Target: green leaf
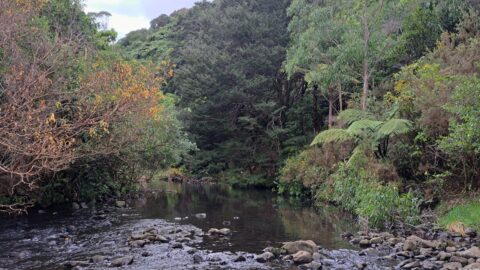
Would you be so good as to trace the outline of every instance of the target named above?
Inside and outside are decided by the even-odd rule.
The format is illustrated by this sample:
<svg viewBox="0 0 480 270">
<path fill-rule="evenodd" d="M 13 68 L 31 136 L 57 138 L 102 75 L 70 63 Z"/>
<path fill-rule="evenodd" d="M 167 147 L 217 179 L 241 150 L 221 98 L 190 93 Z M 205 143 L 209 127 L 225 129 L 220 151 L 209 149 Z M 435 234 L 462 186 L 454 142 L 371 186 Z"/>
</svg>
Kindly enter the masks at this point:
<svg viewBox="0 0 480 270">
<path fill-rule="evenodd" d="M 385 137 L 393 135 L 399 135 L 407 133 L 411 131 L 412 127 L 413 126 L 411 121 L 404 119 L 391 119 L 384 123 L 378 131 L 377 133 L 379 137 Z"/>
<path fill-rule="evenodd" d="M 369 119 L 373 120 L 374 119 L 373 115 L 368 112 L 360 110 L 354 109 L 349 109 L 342 111 L 338 116 L 338 120 L 345 122 L 348 126 L 352 124 L 354 122 L 364 119 Z"/>
<path fill-rule="evenodd" d="M 361 119 L 363 120 L 359 120 L 352 123 L 347 130 L 351 135 L 358 136 L 364 135 L 366 133 L 374 133 L 383 123 L 384 122 L 380 121 L 365 119 Z"/>
<path fill-rule="evenodd" d="M 329 129 L 318 134 L 313 141 L 312 140 L 311 146 L 318 145 L 320 145 L 328 143 L 339 143 L 344 142 L 355 139 L 347 130 L 341 129 Z"/>
</svg>

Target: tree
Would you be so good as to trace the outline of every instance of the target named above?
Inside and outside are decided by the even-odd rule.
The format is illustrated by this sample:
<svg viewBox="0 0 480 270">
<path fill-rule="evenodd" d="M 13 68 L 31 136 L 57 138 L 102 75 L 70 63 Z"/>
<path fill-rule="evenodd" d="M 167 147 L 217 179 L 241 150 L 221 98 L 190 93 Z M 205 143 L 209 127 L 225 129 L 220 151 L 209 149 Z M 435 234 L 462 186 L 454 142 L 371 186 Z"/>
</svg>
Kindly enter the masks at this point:
<svg viewBox="0 0 480 270">
<path fill-rule="evenodd" d="M 0 212 L 23 212 L 42 196 L 40 191 L 50 182 L 59 179 L 51 176 L 62 174 L 73 166 L 88 160 L 118 157 L 129 159 L 121 150 L 127 145 L 133 146 L 148 132 L 136 132 L 137 137 L 117 133 L 131 122 L 156 124 L 165 114 L 163 101 L 165 97 L 159 89 L 172 74 L 171 67 L 167 62 L 162 65 L 144 65 L 123 60 L 110 51 L 101 51 L 94 47 L 96 31 L 90 32 L 92 25 L 86 25 L 85 29 L 76 24 L 87 18 L 75 2 L 62 0 L 45 2 L 35 6 L 29 1 L 8 1 L 0 2 L 0 26 L 3 30 L 0 39 L 0 131 Z M 45 11 L 59 12 L 55 9 L 76 11 L 57 18 L 44 17 Z M 171 124 L 161 124 L 163 129 Z M 186 139 L 179 135 L 178 140 Z M 67 182 L 74 181 L 71 177 Z"/>
<path fill-rule="evenodd" d="M 458 164 L 462 171 L 463 182 L 465 189 L 477 188 L 480 184 L 478 180 L 480 175 L 480 125 L 478 119 L 480 119 L 480 79 L 475 78 L 464 78 L 464 82 L 458 86 L 453 95 L 452 100 L 447 106 L 449 112 L 454 115 L 451 121 L 449 134 L 440 140 L 440 148 L 452 157 L 452 162 Z"/>
<path fill-rule="evenodd" d="M 371 115 L 367 113 L 353 109 L 348 109 L 339 114 L 339 120 L 347 124 L 347 129 L 341 129 L 335 128 L 329 129 L 318 134 L 312 142 L 310 146 L 332 143 L 342 143 L 348 141 L 354 141 L 357 146 L 358 147 L 352 151 L 355 153 L 363 152 L 366 150 L 373 151 L 378 158 L 385 158 L 387 155 L 390 137 L 405 134 L 412 130 L 412 123 L 405 119 L 390 118 L 385 120 L 377 120 Z"/>
<path fill-rule="evenodd" d="M 287 19 L 285 11 L 287 1 L 253 0 L 241 2 L 224 0 L 197 4 L 179 23 L 183 30 L 176 34 L 182 45 L 173 55 L 178 65 L 171 87 L 180 98 L 179 105 L 185 109 L 189 131 L 195 136 L 197 144 L 201 151 L 197 160 L 197 171 L 213 174 L 228 170 L 243 171 L 247 174 L 262 174 L 273 175 L 278 157 L 278 145 L 274 142 L 278 129 L 273 130 L 279 121 L 282 111 L 273 100 L 275 92 L 273 90 L 284 56 L 287 39 L 286 32 Z"/>
<path fill-rule="evenodd" d="M 333 118 L 334 102 L 338 100 L 338 105 L 340 112 L 343 108 L 342 84 L 345 77 L 341 76 L 340 68 L 336 62 L 336 57 L 332 52 L 332 48 L 339 46 L 344 28 L 344 24 L 338 20 L 338 15 L 340 8 L 345 3 L 342 1 L 314 1 L 311 3 L 302 0 L 292 1 L 292 3 L 289 8 L 289 16 L 292 18 L 289 25 L 289 31 L 292 42 L 287 52 L 287 59 L 285 65 L 287 73 L 291 76 L 297 73 L 303 74 L 304 78 L 311 88 L 312 96 L 316 101 L 319 88 L 322 95 L 328 103 L 328 125 L 330 128 L 333 124 Z M 319 131 L 321 127 L 317 126 L 316 130 Z M 317 107 L 317 102 L 314 102 L 314 106 Z"/>
</svg>

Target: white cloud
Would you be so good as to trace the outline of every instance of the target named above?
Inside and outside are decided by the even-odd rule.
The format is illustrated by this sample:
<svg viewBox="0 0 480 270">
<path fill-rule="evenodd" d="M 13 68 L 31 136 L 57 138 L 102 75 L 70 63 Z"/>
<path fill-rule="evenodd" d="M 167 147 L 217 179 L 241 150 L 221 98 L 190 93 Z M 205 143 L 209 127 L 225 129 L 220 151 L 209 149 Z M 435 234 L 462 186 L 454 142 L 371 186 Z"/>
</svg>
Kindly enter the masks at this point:
<svg viewBox="0 0 480 270">
<path fill-rule="evenodd" d="M 119 35 L 119 39 L 125 36 L 128 32 L 143 28 L 148 28 L 150 20 L 142 11 L 138 1 L 126 0 L 85 0 L 85 11 L 88 12 L 108 11 L 112 15 L 109 21 L 109 27 L 115 29 Z"/>
<path fill-rule="evenodd" d="M 202 0 L 84 0 L 85 8 L 85 12 L 93 12 L 106 11 L 113 15 L 112 16 L 109 21 L 109 27 L 114 28 L 119 34 L 119 38 L 123 37 L 130 31 L 149 27 L 149 22 L 154 18 L 162 14 L 169 14 L 174 11 L 186 7 L 190 7 L 194 5 L 194 2 L 200 1 Z"/>
<path fill-rule="evenodd" d="M 125 36 L 129 32 L 143 28 L 149 28 L 150 23 L 149 25 L 150 20 L 147 18 L 143 16 L 129 16 L 117 14 L 112 14 L 112 16 L 109 22 L 110 27 L 115 29 L 118 33 L 119 35 L 118 37 L 119 39 Z"/>
</svg>

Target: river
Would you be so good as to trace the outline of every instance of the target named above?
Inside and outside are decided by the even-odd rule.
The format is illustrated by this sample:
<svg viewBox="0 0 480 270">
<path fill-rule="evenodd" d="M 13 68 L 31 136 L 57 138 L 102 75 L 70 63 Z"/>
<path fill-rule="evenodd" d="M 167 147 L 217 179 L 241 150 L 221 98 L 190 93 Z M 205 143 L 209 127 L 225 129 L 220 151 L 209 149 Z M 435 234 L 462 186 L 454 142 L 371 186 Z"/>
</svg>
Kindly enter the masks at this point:
<svg viewBox="0 0 480 270">
<path fill-rule="evenodd" d="M 134 269 L 183 269 L 191 267 L 191 255 L 195 253 L 202 258 L 202 262 L 190 269 L 256 269 L 269 268 L 286 269 L 284 264 L 269 265 L 259 264 L 254 259 L 254 254 L 260 254 L 265 247 L 272 246 L 279 247 L 282 242 L 302 239 L 315 241 L 321 247 L 331 251 L 343 260 L 361 258 L 354 247 L 340 237 L 343 232 L 354 232 L 358 229 L 352 216 L 334 207 L 326 205 L 315 209 L 310 205 L 281 197 L 269 191 L 253 190 L 238 190 L 227 186 L 168 183 L 161 183 L 142 197 L 129 203 L 130 208 L 120 209 L 107 205 L 99 205 L 74 211 L 68 207 L 30 213 L 27 217 L 3 219 L 0 225 L 0 268 L 11 269 L 64 269 L 66 265 L 80 269 L 107 269 L 112 258 L 130 255 L 135 256 L 135 262 L 125 268 Z M 187 239 L 181 249 L 172 248 L 172 244 L 150 245 L 140 249 L 133 248 L 127 240 L 132 233 L 152 227 L 167 234 L 175 234 L 172 239 Z M 232 232 L 230 237 L 211 237 L 204 234 L 211 228 L 229 228 Z M 93 264 L 88 262 L 95 255 L 106 256 L 102 263 Z M 240 255 L 245 256 L 247 260 L 236 265 L 230 262 Z"/>
</svg>

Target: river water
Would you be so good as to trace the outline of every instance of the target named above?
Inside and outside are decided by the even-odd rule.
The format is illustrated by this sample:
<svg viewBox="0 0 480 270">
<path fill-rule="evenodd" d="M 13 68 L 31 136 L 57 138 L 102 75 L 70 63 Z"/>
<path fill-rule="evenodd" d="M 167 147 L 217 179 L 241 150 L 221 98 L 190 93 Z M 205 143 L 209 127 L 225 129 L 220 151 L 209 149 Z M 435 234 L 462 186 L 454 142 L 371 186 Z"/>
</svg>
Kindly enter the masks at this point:
<svg viewBox="0 0 480 270">
<path fill-rule="evenodd" d="M 162 183 L 142 198 L 129 202 L 129 209 L 117 209 L 112 204 L 91 206 L 87 209 L 72 211 L 69 206 L 62 209 L 47 209 L 44 214 L 35 212 L 28 216 L 15 219 L 2 219 L 0 225 L 0 269 L 65 269 L 64 265 L 74 261 L 79 262 L 76 269 L 108 269 L 114 258 L 125 256 L 135 256 L 135 262 L 123 269 L 286 269 L 284 265 L 271 266 L 257 263 L 253 254 L 259 254 L 265 247 L 272 246 L 279 247 L 283 241 L 311 240 L 332 253 L 327 255 L 343 264 L 351 260 L 363 260 L 349 243 L 341 239 L 340 235 L 344 232 L 353 232 L 357 230 L 353 217 L 334 207 L 326 205 L 317 209 L 296 201 L 290 201 L 271 192 L 255 190 L 239 190 L 219 185 L 203 185 L 168 183 Z M 133 248 L 127 240 L 132 233 L 141 231 L 147 228 L 154 228 L 166 234 L 181 234 L 188 231 L 189 237 L 181 249 L 172 248 L 173 242 L 184 238 L 186 234 L 172 236 L 172 242 L 165 244 L 148 245 L 143 248 Z M 210 237 L 203 234 L 211 228 L 229 228 L 232 232 L 231 236 L 226 238 Z M 95 255 L 104 255 L 106 259 L 100 263 L 87 263 Z M 194 252 L 206 261 L 192 266 L 192 256 Z M 241 254 L 248 259 L 241 263 L 231 263 Z"/>
<path fill-rule="evenodd" d="M 137 209 L 144 218 L 159 218 L 171 221 L 181 218 L 180 224 L 191 224 L 207 231 L 211 228 L 229 228 L 234 232 L 228 243 L 211 241 L 207 239 L 204 244 L 206 248 L 216 251 L 235 251 L 258 252 L 268 246 L 277 246 L 282 242 L 303 239 L 313 240 L 321 246 L 329 249 L 352 248 L 349 244 L 340 237 L 341 233 L 356 231 L 356 224 L 351 215 L 332 206 L 326 205 L 317 209 L 297 201 L 278 196 L 271 192 L 263 190 L 252 190 L 234 189 L 228 186 L 214 185 L 199 185 L 168 183 L 161 183 L 160 192 L 137 204 Z M 195 214 L 206 214 L 206 218 L 196 218 Z"/>
</svg>

